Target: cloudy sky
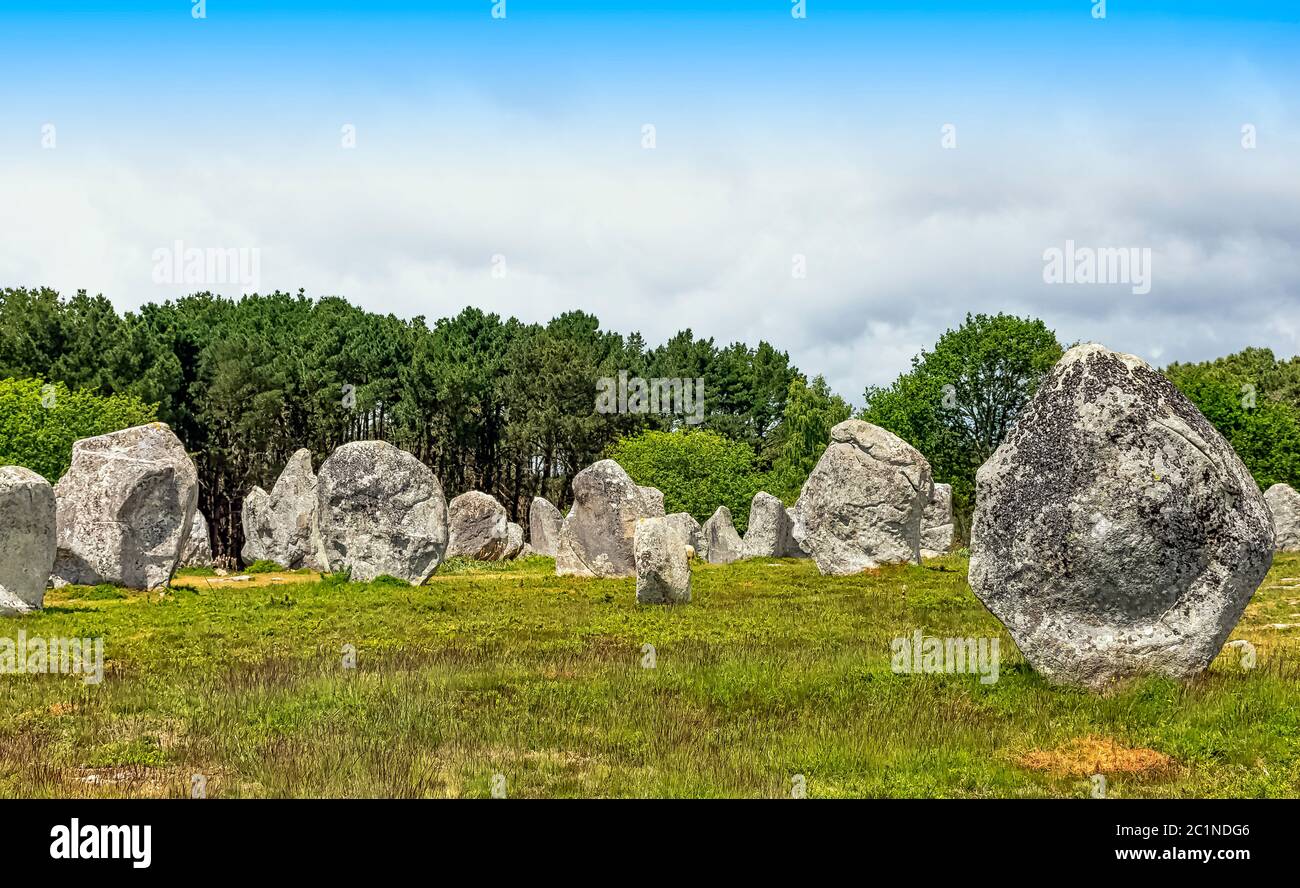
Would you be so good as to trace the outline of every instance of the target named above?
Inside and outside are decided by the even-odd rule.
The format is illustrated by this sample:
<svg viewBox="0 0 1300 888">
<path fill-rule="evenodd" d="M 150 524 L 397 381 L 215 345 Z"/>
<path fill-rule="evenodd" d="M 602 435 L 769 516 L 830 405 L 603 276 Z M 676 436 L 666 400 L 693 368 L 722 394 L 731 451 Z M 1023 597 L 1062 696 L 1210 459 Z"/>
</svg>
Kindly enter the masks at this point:
<svg viewBox="0 0 1300 888">
<path fill-rule="evenodd" d="M 260 288 L 342 295 L 371 310 L 437 318 L 471 305 L 536 322 L 576 307 L 598 314 L 605 326 L 660 341 L 686 326 L 723 342 L 768 340 L 858 404 L 864 385 L 887 383 L 968 312 L 1012 312 L 1043 317 L 1063 341 L 1096 340 L 1161 364 L 1265 345 L 1288 357 L 1300 348 L 1300 8 L 1292 1 L 1112 0 L 1098 19 L 1094 0 L 865 2 L 806 1 L 804 19 L 791 1 L 540 2 L 479 0 L 447 2 L 208 0 L 196 19 L 193 0 L 0 3 L 0 284 L 102 292 L 123 310 L 204 288 L 238 294 L 239 281 L 199 287 L 156 281 L 159 249 L 256 249 Z M 1067 244 L 1150 251 L 1150 292 L 1135 293 L 1133 283 L 1045 283 L 1044 252 Z"/>
</svg>

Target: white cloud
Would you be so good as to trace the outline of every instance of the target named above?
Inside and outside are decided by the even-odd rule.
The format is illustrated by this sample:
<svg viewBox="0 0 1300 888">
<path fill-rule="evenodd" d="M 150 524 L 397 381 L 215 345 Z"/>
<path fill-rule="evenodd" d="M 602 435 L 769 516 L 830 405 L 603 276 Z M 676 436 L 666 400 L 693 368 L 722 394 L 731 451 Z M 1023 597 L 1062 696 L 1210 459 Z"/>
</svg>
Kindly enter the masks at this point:
<svg viewBox="0 0 1300 888">
<path fill-rule="evenodd" d="M 654 344 L 686 326 L 724 342 L 765 338 L 857 403 L 865 385 L 887 383 L 968 312 L 1006 311 L 1043 317 L 1064 341 L 1095 340 L 1162 362 L 1210 357 L 1256 343 L 1289 355 L 1300 350 L 1296 308 L 1300 305 L 1300 185 L 1287 158 L 1296 151 L 1275 133 L 1252 153 L 1237 146 L 1235 124 L 1224 129 L 1223 143 L 1179 147 L 1177 139 L 1118 145 L 1106 143 L 1104 122 L 1074 120 L 1030 134 L 1005 132 L 996 146 L 963 135 L 956 152 L 939 149 L 937 123 L 928 150 L 907 142 L 868 151 L 839 141 L 795 148 L 749 139 L 740 130 L 696 129 L 689 142 L 669 127 L 654 151 L 639 150 L 639 123 L 629 123 L 626 150 L 576 131 L 520 144 L 500 137 L 510 129 L 496 120 L 481 150 L 462 132 L 452 148 L 428 132 L 389 144 L 363 131 L 357 149 L 203 155 L 188 150 L 154 157 L 88 156 L 66 147 L 18 158 L 1 170 L 0 282 L 102 292 L 124 309 L 185 292 L 152 283 L 150 254 L 178 239 L 197 247 L 258 247 L 263 288 L 341 295 L 371 310 L 436 318 L 471 305 L 538 322 L 575 307 L 593 311 L 610 329 L 639 330 Z M 1070 238 L 1082 245 L 1150 247 L 1155 278 L 1150 295 L 1134 296 L 1128 287 L 1043 285 L 1042 252 Z M 791 256 L 807 256 L 807 279 L 791 278 Z M 492 255 L 506 256 L 508 277 L 491 277 Z"/>
</svg>

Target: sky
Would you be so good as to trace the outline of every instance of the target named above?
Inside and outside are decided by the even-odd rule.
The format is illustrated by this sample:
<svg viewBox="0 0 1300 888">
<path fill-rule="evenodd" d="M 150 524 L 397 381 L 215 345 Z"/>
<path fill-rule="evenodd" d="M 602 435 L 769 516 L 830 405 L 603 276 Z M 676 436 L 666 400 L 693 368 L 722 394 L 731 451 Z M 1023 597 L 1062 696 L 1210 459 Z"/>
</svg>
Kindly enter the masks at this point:
<svg viewBox="0 0 1300 888">
<path fill-rule="evenodd" d="M 263 0 L 0 3 L 0 284 L 102 293 L 123 311 L 207 288 L 234 296 L 248 289 L 342 296 L 370 310 L 435 319 L 470 305 L 537 323 L 574 308 L 596 313 L 605 327 L 658 342 L 687 327 L 720 343 L 768 341 L 858 405 L 866 385 L 886 385 L 970 311 L 1042 317 L 1064 343 L 1093 340 L 1157 363 L 1212 358 L 1258 344 L 1289 358 L 1300 349 L 1300 5 L 1293 2 L 1108 1 L 1102 18 L 1095 0 L 912 2 L 536 2 L 485 0 L 425 3 Z M 1085 264 L 1090 249 L 1123 249 L 1131 268 L 1099 268 L 1100 282 L 1048 282 L 1051 250 Z M 166 273 L 183 256 L 242 250 L 244 273 L 205 271 L 202 286 Z"/>
</svg>

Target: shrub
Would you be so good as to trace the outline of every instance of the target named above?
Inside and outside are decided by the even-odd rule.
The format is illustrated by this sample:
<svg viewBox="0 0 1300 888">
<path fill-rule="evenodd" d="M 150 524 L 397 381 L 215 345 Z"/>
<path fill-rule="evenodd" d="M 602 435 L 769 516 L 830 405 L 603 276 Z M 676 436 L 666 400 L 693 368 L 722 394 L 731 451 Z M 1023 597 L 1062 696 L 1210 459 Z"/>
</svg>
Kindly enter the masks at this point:
<svg viewBox="0 0 1300 888">
<path fill-rule="evenodd" d="M 375 577 L 369 584 L 373 587 L 387 588 L 385 587 L 411 588 L 411 583 L 407 581 L 388 574 L 382 574 Z"/>
<path fill-rule="evenodd" d="M 620 439 L 612 447 L 609 454 L 638 485 L 655 487 L 664 492 L 666 512 L 688 512 L 701 522 L 707 520 L 719 506 L 724 505 L 731 511 L 737 530 L 743 533 L 747 526 L 750 503 L 755 493 L 762 489 L 767 478 L 755 468 L 756 456 L 751 446 L 705 430 L 682 430 L 670 432 L 647 431 Z"/>
<path fill-rule="evenodd" d="M 66 472 L 70 464 L 73 443 L 80 439 L 96 436 L 155 421 L 157 409 L 132 396 L 123 395 L 99 396 L 88 390 L 71 391 L 61 383 L 46 384 L 40 379 L 0 379 L 0 465 L 18 465 L 31 469 L 54 483 Z"/>
<path fill-rule="evenodd" d="M 281 565 L 271 560 L 265 559 L 258 559 L 246 568 L 246 573 L 250 574 L 273 573 L 285 572 L 285 568 Z"/>
<path fill-rule="evenodd" d="M 1279 481 L 1300 487 L 1300 410 L 1281 397 L 1278 387 L 1272 386 L 1267 373 L 1244 365 L 1238 360 L 1241 356 L 1232 356 L 1215 362 L 1196 364 L 1175 364 L 1165 369 L 1166 375 L 1197 407 L 1234 448 L 1261 488 L 1265 489 Z"/>
</svg>

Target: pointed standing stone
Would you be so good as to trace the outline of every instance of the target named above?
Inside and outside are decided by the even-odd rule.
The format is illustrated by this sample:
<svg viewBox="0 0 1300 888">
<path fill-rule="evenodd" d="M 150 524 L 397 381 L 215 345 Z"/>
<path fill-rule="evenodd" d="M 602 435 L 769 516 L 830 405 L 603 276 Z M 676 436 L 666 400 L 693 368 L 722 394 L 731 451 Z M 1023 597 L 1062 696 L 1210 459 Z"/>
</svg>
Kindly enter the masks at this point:
<svg viewBox="0 0 1300 888">
<path fill-rule="evenodd" d="M 706 558 L 709 563 L 726 564 L 734 562 L 742 558 L 743 543 L 734 526 L 731 513 L 726 506 L 720 506 L 702 527 L 701 534 L 707 551 Z"/>
</svg>

